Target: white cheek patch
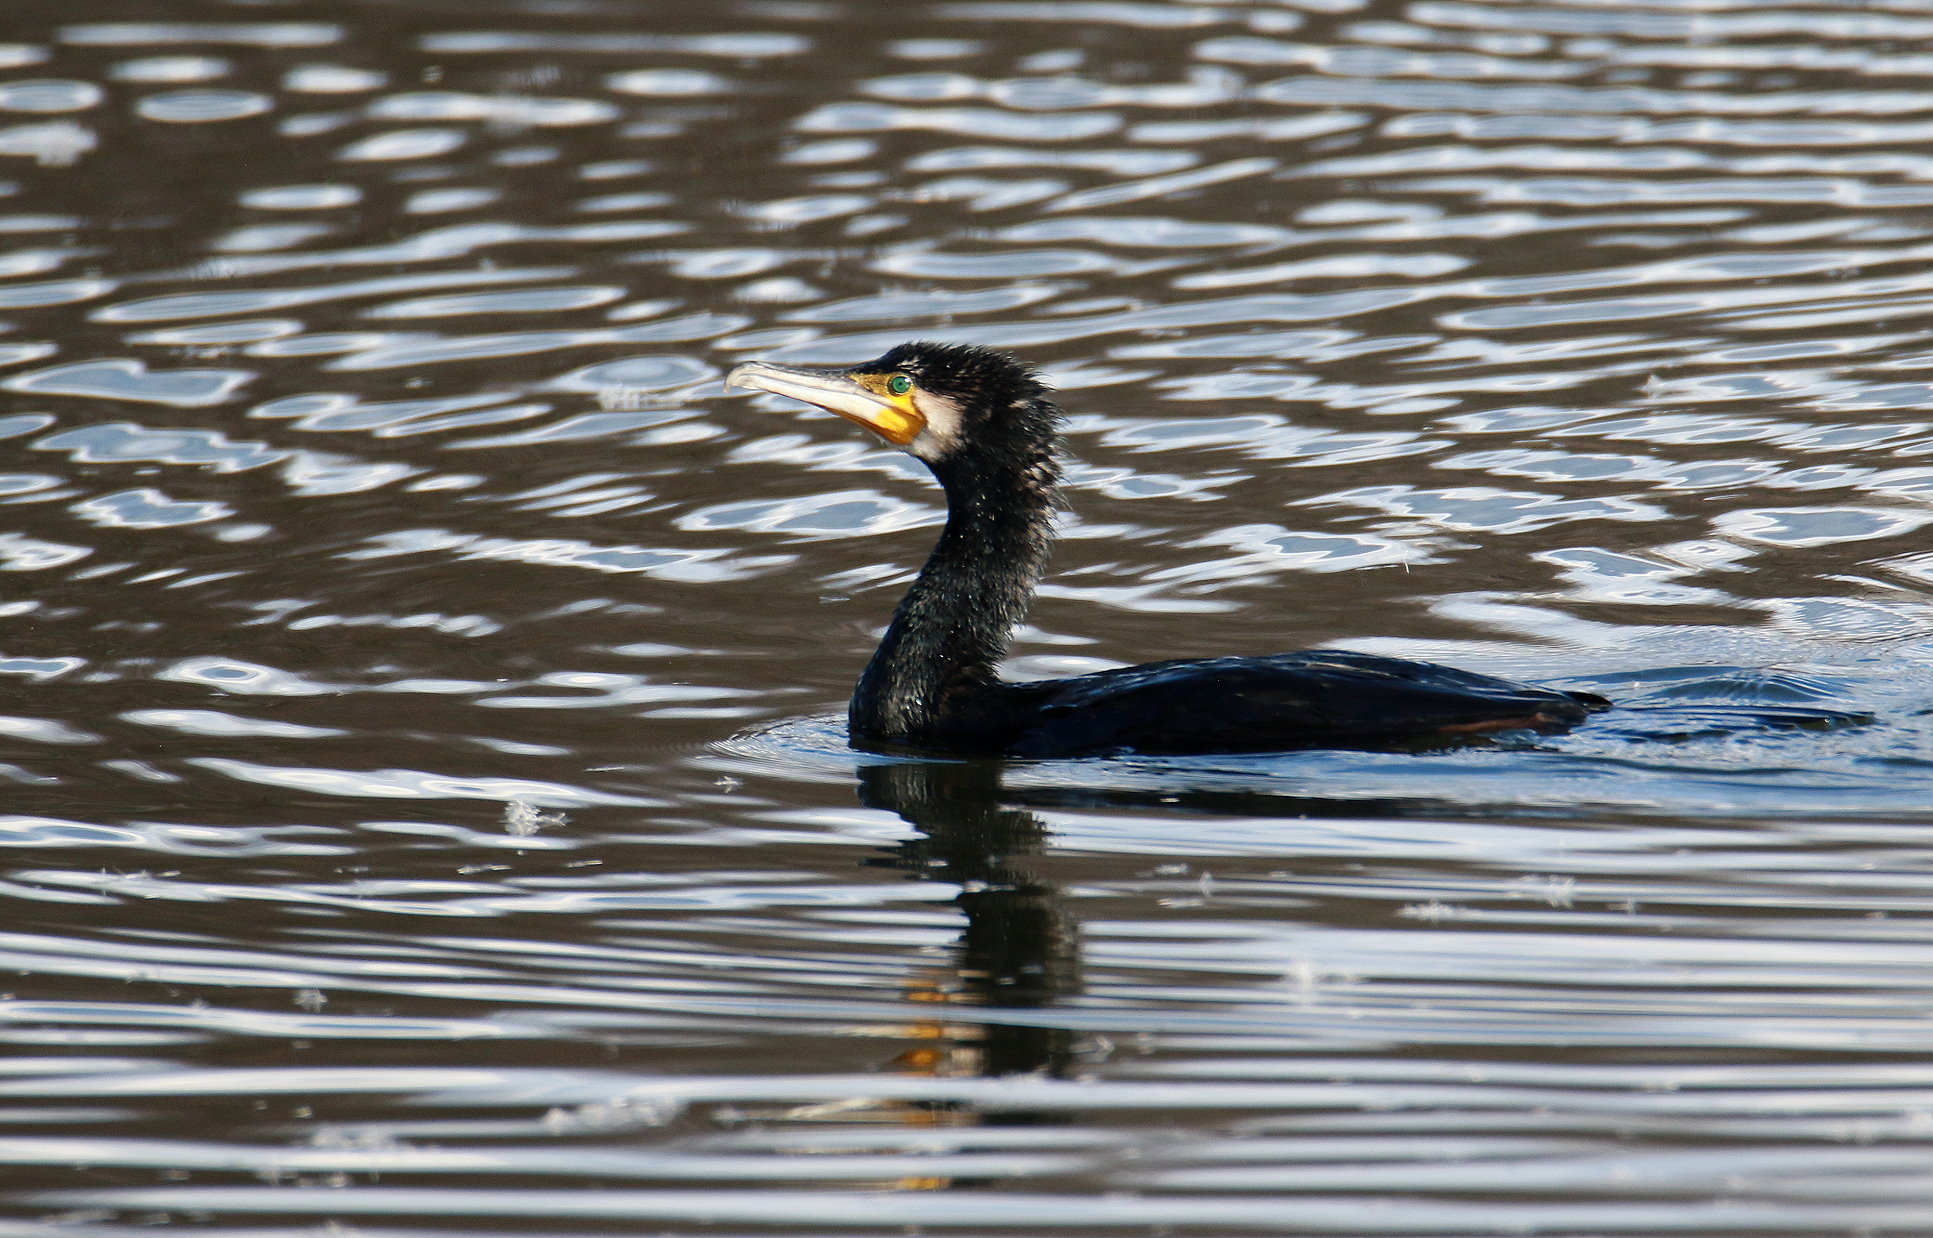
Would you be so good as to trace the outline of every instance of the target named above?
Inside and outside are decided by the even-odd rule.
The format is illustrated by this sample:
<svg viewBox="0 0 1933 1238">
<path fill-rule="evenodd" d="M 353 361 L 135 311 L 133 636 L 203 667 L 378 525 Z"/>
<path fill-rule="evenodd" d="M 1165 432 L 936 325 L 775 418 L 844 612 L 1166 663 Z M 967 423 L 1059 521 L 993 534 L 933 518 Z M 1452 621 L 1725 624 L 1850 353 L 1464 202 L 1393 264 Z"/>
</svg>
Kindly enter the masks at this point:
<svg viewBox="0 0 1933 1238">
<path fill-rule="evenodd" d="M 915 390 L 914 405 L 925 420 L 924 430 L 905 448 L 909 453 L 921 459 L 931 460 L 945 454 L 958 445 L 963 419 L 963 411 L 957 403 L 946 397 L 922 390 Z"/>
</svg>

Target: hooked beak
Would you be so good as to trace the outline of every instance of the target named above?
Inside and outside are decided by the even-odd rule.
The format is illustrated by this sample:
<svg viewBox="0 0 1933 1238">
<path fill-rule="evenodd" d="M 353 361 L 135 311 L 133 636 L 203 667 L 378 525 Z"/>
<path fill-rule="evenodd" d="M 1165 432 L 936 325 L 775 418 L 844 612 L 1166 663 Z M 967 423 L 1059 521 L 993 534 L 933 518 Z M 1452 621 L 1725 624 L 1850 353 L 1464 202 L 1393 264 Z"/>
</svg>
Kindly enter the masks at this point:
<svg viewBox="0 0 1933 1238">
<path fill-rule="evenodd" d="M 726 377 L 725 388 L 742 387 L 786 396 L 826 410 L 866 427 L 902 449 L 919 437 L 926 425 L 926 418 L 915 405 L 911 393 L 896 397 L 885 390 L 886 375 L 855 375 L 849 371 L 789 367 L 751 361 L 734 368 Z"/>
</svg>

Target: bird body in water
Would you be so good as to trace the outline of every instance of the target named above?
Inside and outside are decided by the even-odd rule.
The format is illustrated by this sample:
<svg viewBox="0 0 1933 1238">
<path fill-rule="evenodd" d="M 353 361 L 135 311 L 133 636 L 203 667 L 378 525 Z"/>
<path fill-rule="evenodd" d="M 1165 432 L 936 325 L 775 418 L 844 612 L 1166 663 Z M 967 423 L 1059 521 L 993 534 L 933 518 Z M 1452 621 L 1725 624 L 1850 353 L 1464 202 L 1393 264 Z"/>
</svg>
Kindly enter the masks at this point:
<svg viewBox="0 0 1933 1238">
<path fill-rule="evenodd" d="M 777 393 L 838 413 L 926 463 L 945 492 L 949 517 L 929 560 L 901 602 L 850 702 L 849 733 L 855 746 L 1036 758 L 1426 746 L 1505 730 L 1562 730 L 1609 704 L 1600 697 L 1531 686 L 1441 666 L 1342 650 L 1163 661 L 1055 680 L 1004 682 L 997 670 L 1046 562 L 1058 492 L 1061 413 L 1037 375 L 1010 356 L 981 347 L 914 342 L 851 368 L 819 370 L 749 362 L 731 371 L 726 384 Z"/>
</svg>

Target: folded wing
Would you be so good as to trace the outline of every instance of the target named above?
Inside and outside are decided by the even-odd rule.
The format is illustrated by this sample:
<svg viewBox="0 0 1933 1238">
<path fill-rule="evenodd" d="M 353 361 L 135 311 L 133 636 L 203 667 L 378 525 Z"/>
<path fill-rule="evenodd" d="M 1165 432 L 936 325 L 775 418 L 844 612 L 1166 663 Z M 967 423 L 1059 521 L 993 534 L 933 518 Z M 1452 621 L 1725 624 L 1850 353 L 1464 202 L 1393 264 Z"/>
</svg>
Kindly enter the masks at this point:
<svg viewBox="0 0 1933 1238">
<path fill-rule="evenodd" d="M 1007 755 L 1026 757 L 1276 751 L 1314 747 L 1375 749 L 1412 746 L 1513 729 L 1562 729 L 1609 705 L 1597 696 L 1546 689 L 1446 667 L 1341 650 L 1313 650 L 1272 656 L 1158 662 L 1029 686 L 1042 692 L 1037 718 L 1007 746 Z"/>
</svg>

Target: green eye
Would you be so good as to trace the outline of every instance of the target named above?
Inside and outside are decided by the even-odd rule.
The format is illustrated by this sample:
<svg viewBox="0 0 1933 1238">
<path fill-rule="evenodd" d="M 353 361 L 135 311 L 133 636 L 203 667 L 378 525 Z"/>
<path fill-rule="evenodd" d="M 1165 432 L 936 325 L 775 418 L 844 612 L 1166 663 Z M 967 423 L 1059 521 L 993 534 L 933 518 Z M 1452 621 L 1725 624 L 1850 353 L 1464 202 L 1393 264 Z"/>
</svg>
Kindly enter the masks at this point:
<svg viewBox="0 0 1933 1238">
<path fill-rule="evenodd" d="M 912 389 L 913 383 L 910 377 L 904 374 L 895 374 L 887 381 L 886 386 L 888 392 L 896 396 L 904 395 Z"/>
</svg>

